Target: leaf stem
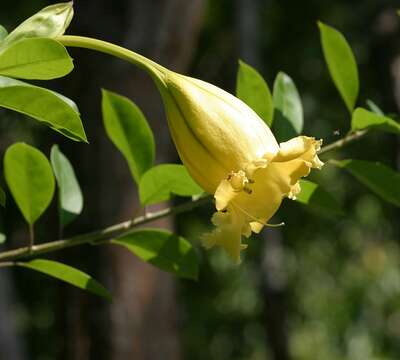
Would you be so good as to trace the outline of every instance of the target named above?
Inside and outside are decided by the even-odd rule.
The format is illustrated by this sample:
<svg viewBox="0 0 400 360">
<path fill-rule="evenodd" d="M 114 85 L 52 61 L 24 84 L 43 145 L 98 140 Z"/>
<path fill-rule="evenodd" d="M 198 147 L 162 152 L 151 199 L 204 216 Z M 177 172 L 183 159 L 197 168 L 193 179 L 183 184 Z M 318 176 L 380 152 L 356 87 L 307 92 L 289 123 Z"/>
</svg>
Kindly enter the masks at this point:
<svg viewBox="0 0 400 360">
<path fill-rule="evenodd" d="M 33 250 L 34 244 L 34 228 L 33 224 L 29 224 L 29 238 L 28 249 L 28 253 L 31 254 Z"/>
<path fill-rule="evenodd" d="M 119 58 L 137 66 L 148 73 L 158 85 L 163 84 L 165 75 L 168 71 L 167 69 L 155 62 L 139 54 L 120 46 L 104 41 L 92 38 L 80 36 L 63 35 L 56 38 L 57 41 L 68 47 L 75 47 L 84 48 L 101 52 Z"/>
</svg>

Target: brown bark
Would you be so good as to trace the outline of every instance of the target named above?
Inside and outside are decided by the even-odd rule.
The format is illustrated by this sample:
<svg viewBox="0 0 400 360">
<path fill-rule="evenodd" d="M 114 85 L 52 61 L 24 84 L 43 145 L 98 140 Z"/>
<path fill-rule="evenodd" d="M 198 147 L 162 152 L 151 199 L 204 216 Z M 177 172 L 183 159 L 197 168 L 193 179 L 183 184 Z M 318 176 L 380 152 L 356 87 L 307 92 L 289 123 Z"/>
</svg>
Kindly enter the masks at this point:
<svg viewBox="0 0 400 360">
<path fill-rule="evenodd" d="M 261 272 L 262 276 L 262 285 L 261 290 L 264 296 L 265 318 L 265 326 L 268 339 L 268 344 L 272 351 L 274 360 L 290 360 L 288 344 L 287 323 L 287 303 L 286 298 L 287 294 L 287 284 L 283 269 L 284 265 L 282 240 L 282 231 L 275 229 L 264 233 L 262 241 L 264 242 L 264 248 L 262 256 Z"/>
<path fill-rule="evenodd" d="M 113 291 L 113 302 L 109 308 L 91 297 L 69 295 L 66 306 L 75 298 L 75 310 L 70 312 L 73 318 L 67 331 L 66 343 L 73 344 L 64 347 L 64 358 L 73 359 L 176 359 L 181 357 L 178 321 L 179 314 L 176 299 L 174 278 L 139 260 L 122 248 L 106 247 L 99 250 L 93 249 L 85 253 L 89 268 L 97 269 L 98 275 Z M 176 155 L 171 142 L 163 113 L 161 100 L 154 85 L 148 77 L 130 65 L 111 58 L 74 50 L 78 72 L 72 82 L 71 93 L 81 92 L 80 108 L 82 112 L 91 144 L 83 153 L 76 153 L 76 160 L 80 160 L 82 170 L 81 181 L 85 186 L 87 208 L 86 219 L 87 225 L 96 220 L 96 227 L 131 217 L 138 209 L 137 193 L 126 164 L 122 157 L 105 136 L 99 112 L 99 88 L 104 87 L 133 99 L 143 111 L 148 119 L 155 134 L 159 161 L 176 161 Z M 91 0 L 77 4 L 74 33 L 85 34 L 116 42 L 153 59 L 172 69 L 182 72 L 187 68 L 200 24 L 204 0 L 192 0 L 126 1 L 116 4 L 105 1 Z M 172 228 L 172 222 L 165 219 L 151 226 Z M 82 260 L 82 248 L 79 256 Z"/>
<path fill-rule="evenodd" d="M 113 258 L 115 271 L 114 275 L 116 300 L 112 307 L 113 359 L 177 359 L 181 358 L 178 322 L 178 311 L 175 295 L 175 282 L 173 277 L 137 260 L 123 250 L 115 249 Z M 135 49 L 174 70 L 184 72 L 190 58 L 200 23 L 203 1 L 160 1 L 153 3 L 141 1 L 133 2 L 130 12 L 131 25 L 128 29 L 125 45 L 130 48 Z M 160 98 L 153 85 L 139 73 L 134 72 L 132 80 L 121 85 L 124 92 L 132 95 L 136 101 L 142 103 L 156 136 L 159 161 L 175 161 L 176 155 L 172 148 L 165 120 L 162 115 Z M 172 228 L 172 223 L 166 219 L 152 226 Z M 125 206 L 128 213 L 132 211 L 132 202 L 128 202 Z M 121 79 L 125 79 L 125 66 L 121 70 Z M 145 84 L 144 88 L 139 84 Z"/>
<path fill-rule="evenodd" d="M 14 291 L 11 279 L 11 274 L 9 271 L 2 269 L 0 276 L 0 314 L 1 318 L 0 325 L 0 359 L 6 359 L 21 360 L 26 359 L 25 350 L 21 338 L 17 332 L 14 316 L 15 312 L 14 305 L 15 307 L 15 300 Z"/>
<path fill-rule="evenodd" d="M 282 232 L 278 229 L 273 230 L 265 231 L 261 234 L 263 246 L 260 262 L 261 285 L 260 292 L 264 296 L 265 320 L 265 328 L 267 335 L 267 345 L 271 350 L 274 360 L 289 360 L 288 339 L 286 319 L 287 315 L 286 296 L 286 292 L 287 288 L 285 279 L 281 277 L 283 264 L 282 251 Z M 238 40 L 238 51 L 239 57 L 257 68 L 262 72 L 261 65 L 265 68 L 266 64 L 261 64 L 258 37 L 260 31 L 259 27 L 261 6 L 259 0 L 236 0 L 236 17 Z"/>
</svg>

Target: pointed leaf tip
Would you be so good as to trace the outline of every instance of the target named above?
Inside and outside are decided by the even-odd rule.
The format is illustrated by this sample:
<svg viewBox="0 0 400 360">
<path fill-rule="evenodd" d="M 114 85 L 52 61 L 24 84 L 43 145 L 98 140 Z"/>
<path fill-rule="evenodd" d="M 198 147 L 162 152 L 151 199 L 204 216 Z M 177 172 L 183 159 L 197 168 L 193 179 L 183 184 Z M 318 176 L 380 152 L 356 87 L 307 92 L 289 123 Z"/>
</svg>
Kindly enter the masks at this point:
<svg viewBox="0 0 400 360">
<path fill-rule="evenodd" d="M 274 131 L 279 142 L 285 141 L 300 134 L 303 129 L 303 108 L 300 96 L 294 81 L 284 72 L 279 72 L 274 82 L 273 93 L 273 100 L 275 109 L 274 120 Z"/>
<path fill-rule="evenodd" d="M 102 106 L 103 122 L 108 136 L 113 143 L 123 155 L 128 163 L 132 176 L 137 183 L 144 173 L 153 166 L 155 154 L 155 145 L 153 133 L 144 115 L 138 107 L 132 101 L 125 97 L 109 91 L 102 89 Z"/>
<path fill-rule="evenodd" d="M 66 2 L 62 3 L 54 4 L 44 8 L 27 19 L 11 32 L 10 32 L 1 45 L 1 49 L 19 40 L 27 38 L 55 38 L 58 36 L 63 35 L 70 24 L 74 14 L 73 7 L 73 2 Z"/>
<path fill-rule="evenodd" d="M 96 295 L 104 298 L 110 302 L 112 301 L 112 297 L 109 291 L 102 285 L 87 274 L 73 267 L 59 262 L 42 259 L 37 259 L 27 262 L 17 262 L 17 266 L 37 271 L 65 282 Z"/>
<path fill-rule="evenodd" d="M 63 226 L 65 226 L 73 220 L 82 212 L 83 206 L 83 196 L 73 168 L 67 157 L 62 153 L 57 145 L 53 145 L 51 152 L 51 162 L 58 186 L 58 197 L 60 221 Z"/>
<path fill-rule="evenodd" d="M 271 92 L 265 80 L 257 70 L 243 61 L 239 59 L 239 66 L 237 75 L 236 90 L 236 96 L 244 102 L 260 116 L 268 126 L 272 126 L 273 114 L 273 104 Z"/>
<path fill-rule="evenodd" d="M 318 22 L 320 33 L 322 49 L 330 74 L 335 85 L 346 105 L 350 113 L 353 111 L 358 96 L 359 88 L 359 84 L 358 71 L 356 61 L 350 46 L 344 36 L 336 29 L 321 22 Z"/>
</svg>

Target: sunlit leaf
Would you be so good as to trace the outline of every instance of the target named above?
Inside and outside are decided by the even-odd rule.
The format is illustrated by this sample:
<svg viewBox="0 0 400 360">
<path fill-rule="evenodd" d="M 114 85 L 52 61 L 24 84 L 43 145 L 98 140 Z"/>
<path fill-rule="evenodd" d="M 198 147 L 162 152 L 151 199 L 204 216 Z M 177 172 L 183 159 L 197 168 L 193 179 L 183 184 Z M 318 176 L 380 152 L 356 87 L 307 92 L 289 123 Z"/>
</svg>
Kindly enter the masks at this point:
<svg viewBox="0 0 400 360">
<path fill-rule="evenodd" d="M 4 173 L 7 184 L 15 201 L 22 213 L 26 221 L 31 225 L 39 218 L 49 205 L 53 197 L 55 185 L 53 173 L 49 162 L 44 154 L 37 149 L 24 143 L 15 143 L 7 149 L 4 158 Z"/>
<path fill-rule="evenodd" d="M 75 103 L 69 99 L 55 92 L 17 80 L 0 76 L 0 106 L 28 115 L 70 138 L 77 141 L 87 141 L 81 120 Z"/>
<path fill-rule="evenodd" d="M 4 233 L 0 233 L 0 244 L 3 244 L 7 239 L 5 234 Z"/>
<path fill-rule="evenodd" d="M 198 275 L 198 260 L 197 255 L 191 244 L 183 238 L 166 231 L 153 229 L 141 230 L 111 241 L 114 244 L 121 245 L 125 247 L 143 260 L 161 269 L 175 274 L 180 277 L 193 279 L 197 279 Z"/>
<path fill-rule="evenodd" d="M 259 74 L 257 70 L 240 60 L 239 63 L 239 67 L 237 75 L 236 90 L 236 96 L 243 101 L 249 106 L 270 126 L 271 126 L 273 118 L 273 103 L 271 93 L 269 88 L 263 77 Z"/>
<path fill-rule="evenodd" d="M 275 109 L 274 112 L 274 133 L 279 141 L 285 141 L 300 134 L 303 129 L 303 109 L 299 93 L 292 79 L 286 74 L 282 72 L 279 72 L 274 82 L 273 93 L 273 101 Z"/>
<path fill-rule="evenodd" d="M 7 36 L 1 46 L 4 47 L 12 43 L 24 38 L 41 37 L 54 38 L 63 34 L 71 22 L 73 15 L 73 1 L 70 2 L 55 4 L 44 8 L 23 22 Z"/>
<path fill-rule="evenodd" d="M 357 108 L 353 113 L 351 126 L 353 131 L 368 129 L 379 130 L 396 134 L 400 134 L 400 124 L 396 121 L 388 117 L 366 110 L 362 108 Z"/>
<path fill-rule="evenodd" d="M 73 67 L 73 63 L 64 46 L 55 40 L 44 38 L 32 38 L 21 40 L 12 44 L 0 52 L 0 75 L 26 79 L 36 79 L 47 80 L 62 77 L 72 71 Z"/>
<path fill-rule="evenodd" d="M 331 159 L 331 163 L 337 166 L 345 169 L 364 185 L 377 194 L 383 199 L 392 204 L 400 207 L 400 173 L 395 171 L 382 163 L 359 160 L 352 160 L 332 161 Z"/>
<path fill-rule="evenodd" d="M 107 135 L 124 156 L 129 166 L 132 175 L 137 183 L 145 171 L 152 167 L 154 161 L 155 151 L 154 137 L 145 117 L 138 107 L 131 101 L 125 97 L 116 94 L 109 91 L 103 90 L 102 104 L 103 120 Z"/>
<path fill-rule="evenodd" d="M 83 196 L 72 165 L 64 154 L 60 151 L 58 146 L 54 145 L 51 150 L 51 162 L 57 182 L 58 188 L 59 210 L 61 224 L 65 226 L 81 213 L 83 206 Z"/>
<path fill-rule="evenodd" d="M 143 205 L 147 205 L 161 202 L 170 199 L 172 193 L 173 194 L 184 196 L 190 196 L 202 193 L 204 191 L 192 179 L 183 165 L 173 164 L 162 164 L 152 168 L 145 173 L 141 179 L 139 186 L 139 192 L 140 200 Z"/>
<path fill-rule="evenodd" d="M 350 113 L 353 111 L 358 95 L 359 89 L 359 82 L 357 66 L 352 50 L 344 37 L 340 32 L 333 28 L 318 21 L 318 23 L 320 30 L 322 47 L 325 59 L 327 63 L 330 74 L 334 83 L 345 103 Z"/>
<path fill-rule="evenodd" d="M 102 285 L 87 274 L 75 268 L 56 261 L 41 259 L 37 259 L 27 262 L 17 262 L 17 266 L 34 270 L 55 278 L 65 282 L 96 295 L 111 301 L 112 297 L 108 290 L 103 287 Z"/>
<path fill-rule="evenodd" d="M 296 195 L 296 201 L 305 205 L 310 206 L 316 210 L 330 213 L 338 215 L 344 213 L 340 206 L 332 195 L 326 191 L 317 184 L 307 180 L 300 180 L 301 192 Z"/>
</svg>

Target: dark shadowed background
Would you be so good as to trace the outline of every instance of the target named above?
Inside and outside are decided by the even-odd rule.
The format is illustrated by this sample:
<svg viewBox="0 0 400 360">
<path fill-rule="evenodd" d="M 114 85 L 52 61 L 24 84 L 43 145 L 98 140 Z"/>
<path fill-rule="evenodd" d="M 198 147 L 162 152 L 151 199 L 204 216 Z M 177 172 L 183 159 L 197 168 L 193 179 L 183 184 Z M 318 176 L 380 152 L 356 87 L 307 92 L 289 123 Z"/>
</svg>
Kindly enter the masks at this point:
<svg viewBox="0 0 400 360">
<path fill-rule="evenodd" d="M 242 264 L 237 267 L 219 250 L 205 252 L 198 246 L 201 259 L 201 274 L 198 282 L 179 280 L 140 261 L 122 249 L 88 246 L 67 250 L 52 257 L 80 268 L 95 276 L 112 291 L 114 298 L 112 305 L 69 286 L 21 269 L 0 271 L 0 360 L 90 359 L 97 360 L 178 360 L 182 359 L 277 360 L 371 360 L 400 359 L 400 210 L 383 202 L 345 174 L 326 165 L 322 172 L 313 175 L 345 208 L 345 216 L 329 217 L 309 210 L 296 203 L 286 201 L 276 216 L 288 224 L 282 229 L 266 229 L 261 236 L 251 240 Z M 234 93 L 238 58 L 258 68 L 271 87 L 278 71 L 283 70 L 292 77 L 300 91 L 305 113 L 305 133 L 332 142 L 349 129 L 349 119 L 345 108 L 331 81 L 323 59 L 316 20 L 321 20 L 343 32 L 354 50 L 358 62 L 361 82 L 361 101 L 371 97 L 386 113 L 400 111 L 400 20 L 395 11 L 396 2 L 383 0 L 234 0 L 76 0 L 74 20 L 67 33 L 97 37 L 128 47 L 174 70 L 199 77 Z M 0 140 L 1 154 L 13 141 L 25 141 L 37 146 L 48 154 L 52 144 L 57 143 L 75 166 L 85 197 L 85 209 L 81 217 L 66 231 L 66 235 L 92 230 L 129 218 L 137 209 L 137 193 L 125 162 L 104 134 L 100 111 L 100 89 L 105 88 L 129 97 L 139 105 L 146 115 L 156 136 L 158 162 L 177 162 L 178 158 L 169 136 L 160 98 L 148 76 L 121 61 L 85 50 L 70 49 L 75 61 L 75 71 L 66 78 L 47 84 L 77 101 L 91 145 L 73 143 L 21 115 L 0 108 Z M 394 135 L 375 134 L 333 155 L 338 158 L 350 157 L 381 161 L 395 168 L 400 166 L 400 144 Z M 178 218 L 159 221 L 156 226 L 176 228 L 197 246 L 199 234 L 210 228 L 211 205 Z M 34 0 L 1 1 L 0 22 L 9 30 L 41 8 L 55 2 Z M 16 247 L 26 240 L 25 224 L 12 201 L 5 211 L 1 210 L 2 222 L 9 239 L 0 249 Z M 57 237 L 55 204 L 37 226 L 37 238 L 47 242 Z"/>
</svg>

